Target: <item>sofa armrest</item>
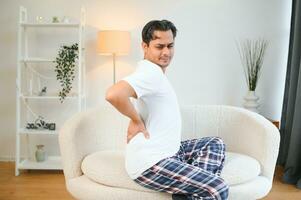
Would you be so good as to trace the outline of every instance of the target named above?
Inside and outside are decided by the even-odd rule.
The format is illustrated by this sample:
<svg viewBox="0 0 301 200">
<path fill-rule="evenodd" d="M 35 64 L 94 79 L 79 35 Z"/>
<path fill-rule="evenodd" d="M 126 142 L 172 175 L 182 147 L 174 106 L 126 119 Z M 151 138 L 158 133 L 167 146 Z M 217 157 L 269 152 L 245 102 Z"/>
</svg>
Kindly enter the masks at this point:
<svg viewBox="0 0 301 200">
<path fill-rule="evenodd" d="M 75 115 L 71 118 L 66 121 L 63 125 L 59 131 L 59 143 L 62 160 L 62 162 L 65 178 L 66 179 L 74 178 L 79 176 L 82 174 L 81 167 L 81 162 L 86 153 L 87 152 L 83 149 L 87 145 L 78 146 L 78 140 L 83 140 L 86 135 L 82 132 L 79 130 L 82 122 L 84 119 L 84 112 L 82 112 Z M 90 143 L 89 145 L 93 145 L 93 141 L 92 139 Z"/>
<path fill-rule="evenodd" d="M 223 106 L 219 113 L 220 113 L 219 120 L 219 134 L 223 139 L 226 144 L 227 151 L 237 152 L 248 155 L 256 159 L 260 162 L 262 175 L 268 177 L 272 182 L 276 163 L 279 150 L 280 138 L 280 134 L 278 129 L 268 120 L 262 116 L 256 113 L 247 110 L 242 108 L 233 107 L 227 106 Z"/>
<path fill-rule="evenodd" d="M 101 105 L 79 113 L 75 115 L 64 123 L 59 132 L 59 142 L 62 159 L 62 161 L 65 177 L 67 179 L 73 178 L 82 175 L 81 166 L 82 161 L 87 155 L 103 150 L 124 150 L 126 143 L 126 131 L 129 121 L 126 117 L 122 116 L 118 111 L 111 106 L 107 106 Z"/>
</svg>

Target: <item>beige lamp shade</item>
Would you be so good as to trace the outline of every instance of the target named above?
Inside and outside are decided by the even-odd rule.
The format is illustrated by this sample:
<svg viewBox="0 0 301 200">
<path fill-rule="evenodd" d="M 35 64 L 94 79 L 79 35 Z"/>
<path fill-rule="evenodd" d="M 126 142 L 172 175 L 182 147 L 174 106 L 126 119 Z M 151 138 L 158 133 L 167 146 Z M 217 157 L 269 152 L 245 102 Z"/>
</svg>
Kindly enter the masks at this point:
<svg viewBox="0 0 301 200">
<path fill-rule="evenodd" d="M 100 54 L 107 54 L 124 55 L 128 54 L 130 50 L 130 33 L 127 31 L 107 30 L 103 31 L 99 31 L 98 33 L 97 44 L 97 52 Z"/>
</svg>

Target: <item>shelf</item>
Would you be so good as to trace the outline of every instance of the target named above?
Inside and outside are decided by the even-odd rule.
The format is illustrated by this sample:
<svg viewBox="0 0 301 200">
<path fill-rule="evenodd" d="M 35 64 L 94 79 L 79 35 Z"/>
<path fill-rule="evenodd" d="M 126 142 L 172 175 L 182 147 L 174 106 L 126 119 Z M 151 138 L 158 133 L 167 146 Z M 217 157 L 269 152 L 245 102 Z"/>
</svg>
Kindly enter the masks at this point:
<svg viewBox="0 0 301 200">
<path fill-rule="evenodd" d="M 21 26 L 26 27 L 64 27 L 68 28 L 73 27 L 73 28 L 77 28 L 81 25 L 78 23 L 20 23 Z"/>
<path fill-rule="evenodd" d="M 44 130 L 32 129 L 20 128 L 18 132 L 21 134 L 25 134 L 40 135 L 58 135 L 58 130 L 60 129 L 56 128 L 56 130 Z"/>
<path fill-rule="evenodd" d="M 30 95 L 20 95 L 20 97 L 25 99 L 40 100 L 48 99 L 51 100 L 56 99 L 60 99 L 60 97 L 55 95 L 48 95 L 50 96 L 46 95 L 44 96 Z M 75 94 L 70 96 L 65 97 L 65 99 L 78 99 L 79 97 L 79 95 Z M 83 96 L 82 97 L 83 99 Z"/>
<path fill-rule="evenodd" d="M 26 59 L 21 59 L 20 62 L 27 63 L 54 63 L 55 61 L 55 59 L 43 58 L 24 58 Z M 81 49 L 84 50 L 84 48 Z M 76 62 L 77 64 L 77 61 Z"/>
<path fill-rule="evenodd" d="M 61 158 L 57 155 L 49 156 L 47 160 L 43 162 L 36 162 L 35 157 L 31 155 L 32 149 L 34 148 L 30 142 L 29 138 L 35 139 L 37 138 L 46 139 L 52 137 L 49 139 L 59 139 L 54 137 L 58 137 L 59 131 L 57 124 L 63 123 L 62 118 L 68 117 L 86 108 L 86 74 L 85 51 L 85 33 L 86 13 L 84 7 L 81 7 L 79 20 L 72 20 L 71 23 L 53 23 L 50 21 L 40 22 L 32 20 L 28 22 L 28 13 L 25 7 L 20 6 L 19 10 L 18 35 L 17 42 L 18 40 L 17 59 L 17 69 L 16 88 L 17 92 L 16 99 L 16 154 L 15 159 L 16 164 L 15 175 L 19 176 L 19 169 L 58 170 L 62 170 Z M 62 104 L 58 107 L 55 107 L 51 104 L 61 104 L 59 93 L 62 88 L 59 84 L 53 84 L 56 78 L 54 68 L 56 64 L 56 55 L 51 54 L 51 49 L 47 48 L 48 45 L 57 46 L 68 45 L 75 38 L 70 38 L 70 34 L 79 36 L 74 40 L 78 45 L 78 57 L 75 63 L 75 70 L 77 70 L 75 74 L 74 84 L 76 84 L 78 89 L 73 88 L 64 99 L 66 103 Z M 37 113 L 43 112 L 50 113 L 55 112 L 56 124 L 56 130 L 42 129 L 27 129 L 23 122 L 31 121 L 29 114 L 38 115 L 29 108 L 38 104 Z M 34 54 L 30 51 L 32 43 L 39 39 L 40 33 L 43 37 L 46 32 L 54 39 L 59 39 L 59 44 L 51 44 L 52 40 L 47 41 L 48 37 L 42 39 L 46 39 L 45 43 L 41 44 L 41 48 L 36 47 L 35 52 L 39 53 L 42 47 L 48 54 Z M 68 107 L 67 116 L 60 116 L 61 113 L 66 111 Z M 42 89 L 47 85 L 47 92 L 41 93 Z M 69 113 L 69 104 L 74 112 Z M 25 148 L 20 148 L 23 143 Z M 58 30 L 61 34 L 55 34 Z M 49 148 L 56 148 L 56 146 L 52 146 Z M 26 152 L 22 151 L 27 148 Z M 21 155 L 25 156 L 21 159 Z M 39 94 L 46 94 L 41 96 Z M 40 80 L 41 78 L 46 80 Z"/>
<path fill-rule="evenodd" d="M 21 161 L 19 164 L 19 169 L 32 169 L 49 170 L 59 170 L 63 169 L 62 166 L 61 161 L 61 157 L 59 156 L 49 156 L 46 161 L 41 162 L 37 162 L 33 160 L 26 159 Z"/>
<path fill-rule="evenodd" d="M 29 63 L 35 63 L 48 62 L 52 62 L 56 61 L 54 59 L 40 58 L 27 58 L 20 60 L 20 62 Z"/>
</svg>

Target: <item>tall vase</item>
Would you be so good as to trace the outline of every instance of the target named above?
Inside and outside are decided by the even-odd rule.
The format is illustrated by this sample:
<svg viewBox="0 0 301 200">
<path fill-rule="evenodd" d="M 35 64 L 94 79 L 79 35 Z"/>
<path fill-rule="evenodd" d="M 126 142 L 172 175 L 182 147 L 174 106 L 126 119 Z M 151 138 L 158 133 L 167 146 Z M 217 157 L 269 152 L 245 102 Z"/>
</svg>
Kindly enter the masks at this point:
<svg viewBox="0 0 301 200">
<path fill-rule="evenodd" d="M 254 112 L 259 113 L 259 110 L 258 109 L 260 105 L 258 101 L 260 97 L 256 96 L 255 91 L 248 91 L 245 97 L 244 98 L 245 101 L 243 105 L 244 107 L 245 108 L 249 110 Z"/>
</svg>

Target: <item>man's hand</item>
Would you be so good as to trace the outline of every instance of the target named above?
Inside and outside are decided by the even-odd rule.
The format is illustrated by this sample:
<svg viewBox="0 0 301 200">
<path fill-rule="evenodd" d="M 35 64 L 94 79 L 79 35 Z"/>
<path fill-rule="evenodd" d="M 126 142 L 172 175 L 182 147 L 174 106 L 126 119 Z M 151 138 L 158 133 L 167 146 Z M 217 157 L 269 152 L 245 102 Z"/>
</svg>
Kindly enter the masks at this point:
<svg viewBox="0 0 301 200">
<path fill-rule="evenodd" d="M 143 121 L 138 114 L 133 105 L 129 99 L 129 97 L 132 97 L 137 98 L 137 95 L 134 89 L 126 81 L 122 80 L 120 81 L 109 88 L 106 93 L 106 100 L 112 104 L 119 112 L 126 116 L 130 118 L 131 120 L 128 127 L 127 139 L 127 143 L 140 132 L 143 132 L 144 136 L 148 139 L 149 138 L 149 134 L 146 129 Z"/>
<path fill-rule="evenodd" d="M 136 121 L 130 120 L 129 127 L 128 125 L 127 138 L 127 143 L 140 132 L 144 132 L 143 133 L 145 137 L 145 138 L 149 139 L 149 134 L 145 127 L 145 126 L 143 122 L 144 121 Z"/>
</svg>

